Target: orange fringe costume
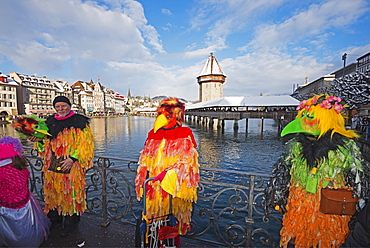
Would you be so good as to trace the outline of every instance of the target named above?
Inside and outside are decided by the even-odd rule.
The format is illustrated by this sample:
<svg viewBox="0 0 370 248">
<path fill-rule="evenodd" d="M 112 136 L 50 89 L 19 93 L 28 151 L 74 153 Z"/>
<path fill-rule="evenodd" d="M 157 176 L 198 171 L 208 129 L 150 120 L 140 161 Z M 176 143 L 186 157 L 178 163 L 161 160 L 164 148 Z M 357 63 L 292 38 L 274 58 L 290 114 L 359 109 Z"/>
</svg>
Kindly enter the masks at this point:
<svg viewBox="0 0 370 248">
<path fill-rule="evenodd" d="M 305 189 L 300 186 L 290 186 L 289 191 L 289 199 L 286 208 L 288 212 L 283 215 L 283 226 L 280 232 L 281 237 L 280 244 L 282 247 L 286 247 L 289 241 L 294 238 L 295 247 L 339 247 L 345 240 L 349 233 L 348 223 L 351 217 L 347 215 L 340 215 L 324 214 L 319 211 L 320 203 L 320 188 L 316 194 L 307 193 Z"/>
<path fill-rule="evenodd" d="M 293 239 L 296 247 L 338 247 L 344 242 L 350 231 L 348 225 L 351 216 L 347 215 L 324 214 L 320 212 L 321 188 L 325 188 L 330 180 L 334 188 L 346 188 L 346 183 L 344 175 L 344 171 L 349 169 L 356 170 L 361 170 L 361 160 L 355 158 L 360 158 L 360 151 L 353 140 L 345 140 L 342 147 L 328 152 L 327 158 L 320 160 L 317 165 L 317 171 L 314 173 L 319 180 L 317 187 L 316 193 L 311 193 L 306 191 L 307 182 L 307 178 L 312 176 L 311 169 L 307 166 L 307 162 L 302 156 L 302 145 L 293 138 L 289 143 L 291 148 L 289 155 L 285 157 L 285 163 L 293 163 L 290 171 L 291 177 L 289 191 L 289 195 L 286 207 L 287 212 L 283 216 L 283 226 L 280 232 L 281 237 L 280 244 L 282 247 L 286 247 L 289 241 Z"/>
<path fill-rule="evenodd" d="M 181 127 L 183 111 L 183 104 L 175 98 L 171 98 L 161 102 L 159 109 L 157 111 L 159 114 L 154 125 L 154 129 L 149 132 L 144 148 L 141 152 L 137 174 L 135 181 L 136 188 L 136 192 L 138 200 L 143 196 L 143 183 L 147 178 L 156 177 L 161 174 L 165 173 L 165 177 L 156 181 L 150 181 L 146 188 L 146 217 L 150 219 L 163 216 L 169 213 L 169 192 L 173 196 L 172 201 L 172 212 L 179 222 L 177 227 L 179 235 L 184 235 L 190 228 L 192 205 L 197 199 L 197 189 L 200 179 L 198 159 L 198 154 L 196 149 L 196 144 L 191 129 L 187 127 Z M 157 125 L 158 121 L 162 116 L 167 125 Z"/>
<path fill-rule="evenodd" d="M 74 128 L 66 128 L 51 140 L 47 138 L 45 140 L 44 148 L 40 155 L 44 158 L 44 165 L 42 170 L 44 173 L 44 185 L 45 205 L 44 212 L 47 213 L 51 210 L 56 209 L 60 215 L 71 215 L 75 214 L 80 215 L 86 210 L 86 196 L 84 188 L 86 183 L 85 178 L 86 169 L 93 167 L 94 147 L 94 143 L 91 128 L 87 125 L 84 129 Z M 53 151 L 56 157 L 56 158 L 63 157 L 67 158 L 72 156 L 78 160 L 73 163 L 70 173 L 66 174 L 58 173 L 48 170 L 51 161 L 52 153 Z"/>
</svg>

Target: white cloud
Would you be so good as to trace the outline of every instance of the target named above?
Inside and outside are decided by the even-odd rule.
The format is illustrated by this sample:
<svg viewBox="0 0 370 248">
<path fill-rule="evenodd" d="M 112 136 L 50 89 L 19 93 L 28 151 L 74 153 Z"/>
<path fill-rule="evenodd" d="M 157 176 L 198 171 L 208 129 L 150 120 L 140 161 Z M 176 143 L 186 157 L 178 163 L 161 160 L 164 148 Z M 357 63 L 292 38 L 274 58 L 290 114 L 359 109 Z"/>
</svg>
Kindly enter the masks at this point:
<svg viewBox="0 0 370 248">
<path fill-rule="evenodd" d="M 333 32 L 331 30 L 345 26 L 354 22 L 361 17 L 361 15 L 367 11 L 366 5 L 366 1 L 362 0 L 355 0 L 351 1 L 343 0 L 331 0 L 320 5 L 316 4 L 311 5 L 308 10 L 298 13 L 290 18 L 281 23 L 269 24 L 263 24 L 256 29 L 255 36 L 256 38 L 249 44 L 255 48 L 261 48 L 265 49 L 277 47 L 283 47 L 292 44 L 296 44 L 300 41 L 307 39 L 315 40 L 318 34 L 320 38 L 327 32 Z"/>
<path fill-rule="evenodd" d="M 172 15 L 171 11 L 167 9 L 163 8 L 162 7 L 161 11 L 163 14 L 168 15 Z"/>
<path fill-rule="evenodd" d="M 317 62 L 313 57 L 293 57 L 288 54 L 278 52 L 270 53 L 253 52 L 236 58 L 219 61 L 225 73 L 228 75 L 227 80 L 224 85 L 224 95 L 241 95 L 237 92 L 244 92 L 246 95 L 255 96 L 262 92 L 264 95 L 279 94 L 291 94 L 292 92 L 293 84 L 302 84 L 307 76 L 313 76 L 312 80 L 318 79 L 315 77 L 320 77 L 328 72 L 330 65 Z"/>
<path fill-rule="evenodd" d="M 4 22 L 0 25 L 2 30 L 5 29 L 9 43 L 2 43 L 0 52 L 24 68 L 32 61 L 41 60 L 49 57 L 51 61 L 56 67 L 69 58 L 66 54 L 70 54 L 79 59 L 111 60 L 116 61 L 122 60 L 129 61 L 134 61 L 138 58 L 150 58 L 149 48 L 145 45 L 145 41 L 157 51 L 163 52 L 163 48 L 158 41 L 158 35 L 152 26 L 144 24 L 147 22 L 143 16 L 143 7 L 134 4 L 126 6 L 124 10 L 107 10 L 103 7 L 75 0 L 71 1 L 59 1 L 53 0 L 42 2 L 29 0 L 26 5 L 18 5 L 17 1 L 13 2 L 8 1 L 6 5 L 1 7 L 3 12 L 10 13 L 17 13 L 17 15 L 7 15 Z M 29 51 L 38 51 L 40 56 L 36 59 L 35 54 Z M 136 16 L 134 20 L 131 16 Z"/>
</svg>

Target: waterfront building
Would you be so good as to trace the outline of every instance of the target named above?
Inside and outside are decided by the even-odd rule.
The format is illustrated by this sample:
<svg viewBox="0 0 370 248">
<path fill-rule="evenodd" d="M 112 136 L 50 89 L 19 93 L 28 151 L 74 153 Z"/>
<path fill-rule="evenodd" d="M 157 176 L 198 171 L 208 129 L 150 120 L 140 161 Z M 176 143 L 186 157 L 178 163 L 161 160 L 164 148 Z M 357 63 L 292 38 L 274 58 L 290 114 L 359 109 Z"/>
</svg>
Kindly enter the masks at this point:
<svg viewBox="0 0 370 248">
<path fill-rule="evenodd" d="M 85 114 L 91 114 L 94 110 L 94 106 L 93 89 L 90 84 L 80 81 L 78 81 L 72 85 L 73 93 L 75 101 L 75 102 L 78 106 L 81 112 Z"/>
<path fill-rule="evenodd" d="M 99 83 L 94 83 L 91 79 L 90 83 L 78 81 L 72 85 L 66 81 L 58 80 L 51 81 L 48 77 L 40 77 L 22 74 L 15 72 L 11 72 L 9 76 L 4 74 L 0 73 L 0 112 L 3 115 L 14 115 L 33 114 L 42 117 L 55 113 L 52 102 L 56 96 L 61 95 L 65 96 L 71 100 L 73 110 L 79 113 L 86 114 L 90 114 L 95 113 L 99 114 L 106 113 L 125 113 L 128 109 L 126 105 L 128 100 L 118 93 L 103 86 Z"/>
<path fill-rule="evenodd" d="M 306 79 L 304 84 L 297 87 L 299 87 L 298 89 L 293 92 L 291 96 L 301 101 L 302 100 L 312 97 L 312 93 L 317 94 L 321 94 L 325 93 L 326 89 L 330 87 L 335 78 L 335 74 L 330 74 L 322 77 L 310 83 L 309 83 Z"/>
<path fill-rule="evenodd" d="M 95 84 L 91 81 L 88 83 L 91 87 L 93 89 L 92 94 L 93 92 L 94 106 L 93 112 L 99 114 L 104 113 L 104 93 L 101 85 L 99 82 Z"/>
<path fill-rule="evenodd" d="M 55 97 L 56 89 L 54 85 L 49 78 L 33 76 L 21 74 L 14 72 L 10 72 L 10 76 L 20 87 L 17 88 L 17 104 L 18 114 L 27 114 L 44 115 L 48 115 L 54 113 L 53 105 L 52 102 Z"/>
<path fill-rule="evenodd" d="M 365 73 L 363 72 L 368 71 L 370 70 L 370 52 L 362 56 L 357 59 L 357 71 L 361 73 Z"/>
<path fill-rule="evenodd" d="M 357 72 L 357 63 L 352 63 L 348 65 L 342 68 L 341 68 L 336 71 L 331 73 L 331 75 L 335 75 L 335 79 L 338 79 L 343 77 L 349 75 L 353 74 Z"/>
<path fill-rule="evenodd" d="M 115 103 L 114 99 L 114 95 L 112 90 L 108 89 L 109 88 L 102 87 L 103 93 L 104 105 L 103 107 L 104 113 L 112 114 L 115 113 L 114 103 Z"/>
<path fill-rule="evenodd" d="M 18 115 L 17 104 L 17 96 L 16 91 L 19 86 L 16 82 L 6 75 L 0 72 L 0 121 L 7 117 L 8 116 L 14 115 Z"/>
<path fill-rule="evenodd" d="M 214 99 L 223 97 L 223 85 L 226 80 L 226 77 L 214 55 L 211 53 L 206 62 L 200 74 L 197 79 L 199 86 L 199 101 L 202 102 Z"/>
<path fill-rule="evenodd" d="M 62 95 L 63 96 L 68 97 L 66 98 L 71 99 L 73 105 L 75 102 L 73 96 L 73 92 L 72 87 L 68 84 L 70 83 L 63 81 L 57 80 L 53 82 L 56 89 L 56 96 Z"/>
<path fill-rule="evenodd" d="M 113 92 L 114 101 L 114 105 L 115 113 L 119 114 L 123 114 L 127 112 L 128 109 L 126 107 L 127 102 L 127 98 L 126 98 L 118 93 L 117 92 Z"/>
</svg>

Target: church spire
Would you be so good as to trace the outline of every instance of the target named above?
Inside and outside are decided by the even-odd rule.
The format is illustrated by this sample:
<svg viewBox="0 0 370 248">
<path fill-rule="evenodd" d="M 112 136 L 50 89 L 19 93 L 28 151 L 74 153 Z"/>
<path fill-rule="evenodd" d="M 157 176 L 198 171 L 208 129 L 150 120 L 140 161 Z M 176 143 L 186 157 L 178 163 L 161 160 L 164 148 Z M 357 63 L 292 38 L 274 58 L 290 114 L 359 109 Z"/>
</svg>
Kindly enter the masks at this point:
<svg viewBox="0 0 370 248">
<path fill-rule="evenodd" d="M 130 88 L 129 90 L 128 88 L 128 91 L 127 98 L 131 98 Z"/>
</svg>

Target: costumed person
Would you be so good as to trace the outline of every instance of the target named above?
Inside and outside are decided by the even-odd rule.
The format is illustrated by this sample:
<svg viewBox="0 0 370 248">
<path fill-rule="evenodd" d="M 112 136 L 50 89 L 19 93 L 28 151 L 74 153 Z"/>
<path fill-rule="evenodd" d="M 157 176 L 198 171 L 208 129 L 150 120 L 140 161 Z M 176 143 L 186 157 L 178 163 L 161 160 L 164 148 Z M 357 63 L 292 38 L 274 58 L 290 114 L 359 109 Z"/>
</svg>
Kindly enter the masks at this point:
<svg viewBox="0 0 370 248">
<path fill-rule="evenodd" d="M 162 100 L 157 110 L 158 115 L 154 123 L 154 127 L 149 133 L 139 159 L 139 164 L 135 181 L 136 188 L 136 192 L 138 200 L 143 196 L 143 184 L 147 178 L 156 177 L 146 186 L 146 217 L 150 219 L 166 215 L 169 211 L 169 194 L 172 194 L 172 207 L 173 213 L 178 221 L 177 226 L 178 235 L 184 235 L 190 228 L 192 205 L 197 199 L 197 188 L 200 180 L 197 146 L 191 129 L 187 127 L 182 127 L 184 116 L 185 105 L 176 98 Z"/>
<path fill-rule="evenodd" d="M 43 212 L 38 202 L 28 188 L 30 175 L 26 159 L 22 156 L 23 150 L 22 146 L 18 139 L 7 136 L 0 139 L 0 247 L 39 247 L 43 241 L 47 239 L 51 222 Z"/>
<path fill-rule="evenodd" d="M 71 108 L 71 103 L 69 99 L 64 96 L 58 96 L 53 100 L 53 105 L 57 113 L 47 118 L 45 123 L 48 128 L 49 135 L 42 139 L 33 136 L 29 136 L 29 140 L 35 142 L 43 142 L 42 149 L 39 154 L 44 158 L 44 165 L 42 170 L 44 173 L 44 183 L 43 187 L 45 199 L 45 207 L 44 211 L 53 223 L 53 227 L 58 227 L 62 223 L 62 231 L 59 236 L 65 237 L 69 235 L 80 221 L 80 215 L 87 209 L 85 186 L 86 183 L 85 178 L 86 170 L 93 166 L 94 148 L 94 142 L 92 132 L 89 123 L 89 118 L 74 112 Z"/>
<path fill-rule="evenodd" d="M 280 233 L 280 246 L 285 247 L 293 245 L 297 247 L 338 247 L 344 242 L 350 231 L 348 224 L 352 213 L 342 212 L 335 214 L 324 213 L 324 200 L 322 190 L 333 189 L 354 190 L 346 200 L 354 202 L 358 196 L 357 210 L 362 208 L 369 195 L 369 170 L 355 141 L 358 136 L 355 131 L 346 129 L 342 113 L 345 105 L 341 98 L 327 95 L 317 95 L 309 99 L 302 101 L 297 108 L 298 112 L 296 119 L 291 122 L 283 129 L 281 136 L 289 139 L 286 145 L 286 150 L 279 160 L 273 167 L 271 178 L 266 189 L 265 210 L 273 208 L 283 213 L 282 226 Z M 354 213 L 357 208 L 354 204 Z"/>
</svg>

